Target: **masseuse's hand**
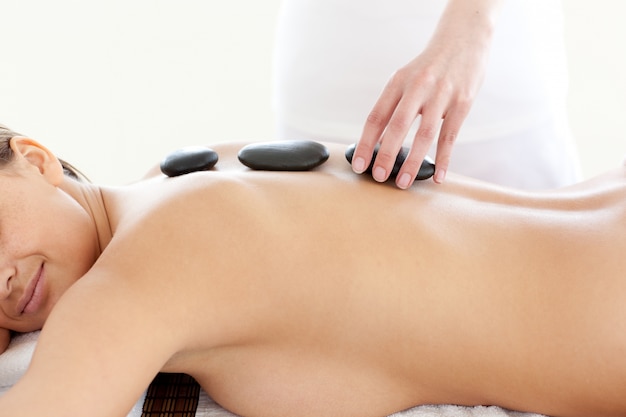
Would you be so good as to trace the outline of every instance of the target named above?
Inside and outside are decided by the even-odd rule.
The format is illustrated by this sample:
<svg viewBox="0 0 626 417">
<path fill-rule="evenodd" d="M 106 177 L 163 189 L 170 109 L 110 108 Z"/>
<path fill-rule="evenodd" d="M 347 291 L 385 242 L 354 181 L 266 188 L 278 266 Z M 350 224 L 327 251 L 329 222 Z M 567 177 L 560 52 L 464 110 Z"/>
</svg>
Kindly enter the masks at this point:
<svg viewBox="0 0 626 417">
<path fill-rule="evenodd" d="M 370 163 L 375 145 L 380 144 L 372 173 L 375 180 L 382 182 L 388 179 L 397 155 L 412 124 L 420 114 L 421 120 L 410 151 L 396 178 L 397 186 L 404 189 L 410 187 L 414 181 L 423 159 L 439 131 L 435 162 L 436 168 L 433 181 L 440 183 L 444 180 L 454 144 L 462 124 L 482 83 L 496 17 L 500 0 L 450 0 L 431 40 L 422 53 L 395 73 L 384 89 L 368 117 L 360 140 L 356 148 L 352 162 L 353 171 L 363 173 Z"/>
</svg>

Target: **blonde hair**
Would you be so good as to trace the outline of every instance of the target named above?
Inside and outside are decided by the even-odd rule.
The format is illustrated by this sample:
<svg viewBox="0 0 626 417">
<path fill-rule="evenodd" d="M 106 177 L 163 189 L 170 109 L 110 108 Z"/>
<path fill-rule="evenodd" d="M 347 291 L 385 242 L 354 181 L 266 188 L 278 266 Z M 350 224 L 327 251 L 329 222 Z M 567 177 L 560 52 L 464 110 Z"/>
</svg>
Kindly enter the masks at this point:
<svg viewBox="0 0 626 417">
<path fill-rule="evenodd" d="M 0 169 L 12 161 L 14 154 L 10 146 L 10 140 L 14 137 L 22 135 L 10 129 L 4 125 L 0 124 Z M 87 177 L 79 170 L 69 163 L 59 158 L 59 160 L 63 168 L 65 175 L 76 180 L 83 181 L 88 181 Z"/>
</svg>

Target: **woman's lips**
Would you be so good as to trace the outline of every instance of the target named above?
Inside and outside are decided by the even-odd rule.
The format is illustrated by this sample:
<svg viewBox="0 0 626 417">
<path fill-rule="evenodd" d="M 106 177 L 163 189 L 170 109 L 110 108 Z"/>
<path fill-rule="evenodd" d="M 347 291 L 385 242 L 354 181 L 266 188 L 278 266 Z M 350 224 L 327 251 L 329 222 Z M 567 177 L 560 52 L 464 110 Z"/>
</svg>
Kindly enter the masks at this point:
<svg viewBox="0 0 626 417">
<path fill-rule="evenodd" d="M 42 264 L 34 277 L 30 280 L 25 289 L 23 295 L 19 301 L 17 306 L 17 310 L 20 315 L 36 312 L 39 308 L 43 299 L 43 264 Z"/>
</svg>

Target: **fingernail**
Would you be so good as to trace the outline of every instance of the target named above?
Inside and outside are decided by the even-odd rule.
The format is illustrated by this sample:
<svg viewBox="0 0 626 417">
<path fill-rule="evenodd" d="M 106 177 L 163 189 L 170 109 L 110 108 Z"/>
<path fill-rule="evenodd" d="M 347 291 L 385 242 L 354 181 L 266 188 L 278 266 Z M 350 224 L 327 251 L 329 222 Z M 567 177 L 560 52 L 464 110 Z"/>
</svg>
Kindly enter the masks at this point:
<svg viewBox="0 0 626 417">
<path fill-rule="evenodd" d="M 364 158 L 360 157 L 358 157 L 354 160 L 353 167 L 354 171 L 358 173 L 363 173 L 365 170 L 365 162 Z"/>
<path fill-rule="evenodd" d="M 376 181 L 381 182 L 385 181 L 386 177 L 386 171 L 384 168 L 380 167 L 376 167 L 373 172 L 373 176 Z"/>
<path fill-rule="evenodd" d="M 404 189 L 408 188 L 411 178 L 411 176 L 407 173 L 403 173 L 399 178 L 397 183 L 398 187 Z"/>
<path fill-rule="evenodd" d="M 437 183 L 441 183 L 445 180 L 446 172 L 444 169 L 438 169 L 435 174 L 434 181 Z"/>
</svg>

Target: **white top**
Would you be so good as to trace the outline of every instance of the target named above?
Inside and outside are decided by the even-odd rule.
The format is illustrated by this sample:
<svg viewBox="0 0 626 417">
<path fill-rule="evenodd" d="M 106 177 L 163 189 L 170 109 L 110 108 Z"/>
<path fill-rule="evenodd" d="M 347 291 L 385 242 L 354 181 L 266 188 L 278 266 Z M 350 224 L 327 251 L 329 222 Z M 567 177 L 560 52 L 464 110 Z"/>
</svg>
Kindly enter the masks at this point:
<svg viewBox="0 0 626 417">
<path fill-rule="evenodd" d="M 368 114 L 392 73 L 418 55 L 431 37 L 446 4 L 446 0 L 283 0 L 278 22 L 275 57 L 274 106 L 278 118 L 292 128 L 315 135 L 353 141 L 359 137 Z M 552 118 L 565 117 L 565 104 L 567 89 L 567 73 L 563 32 L 563 19 L 560 0 L 506 0 L 496 27 L 485 81 L 461 130 L 458 141 L 465 142 L 497 138 L 522 131 Z"/>
</svg>

